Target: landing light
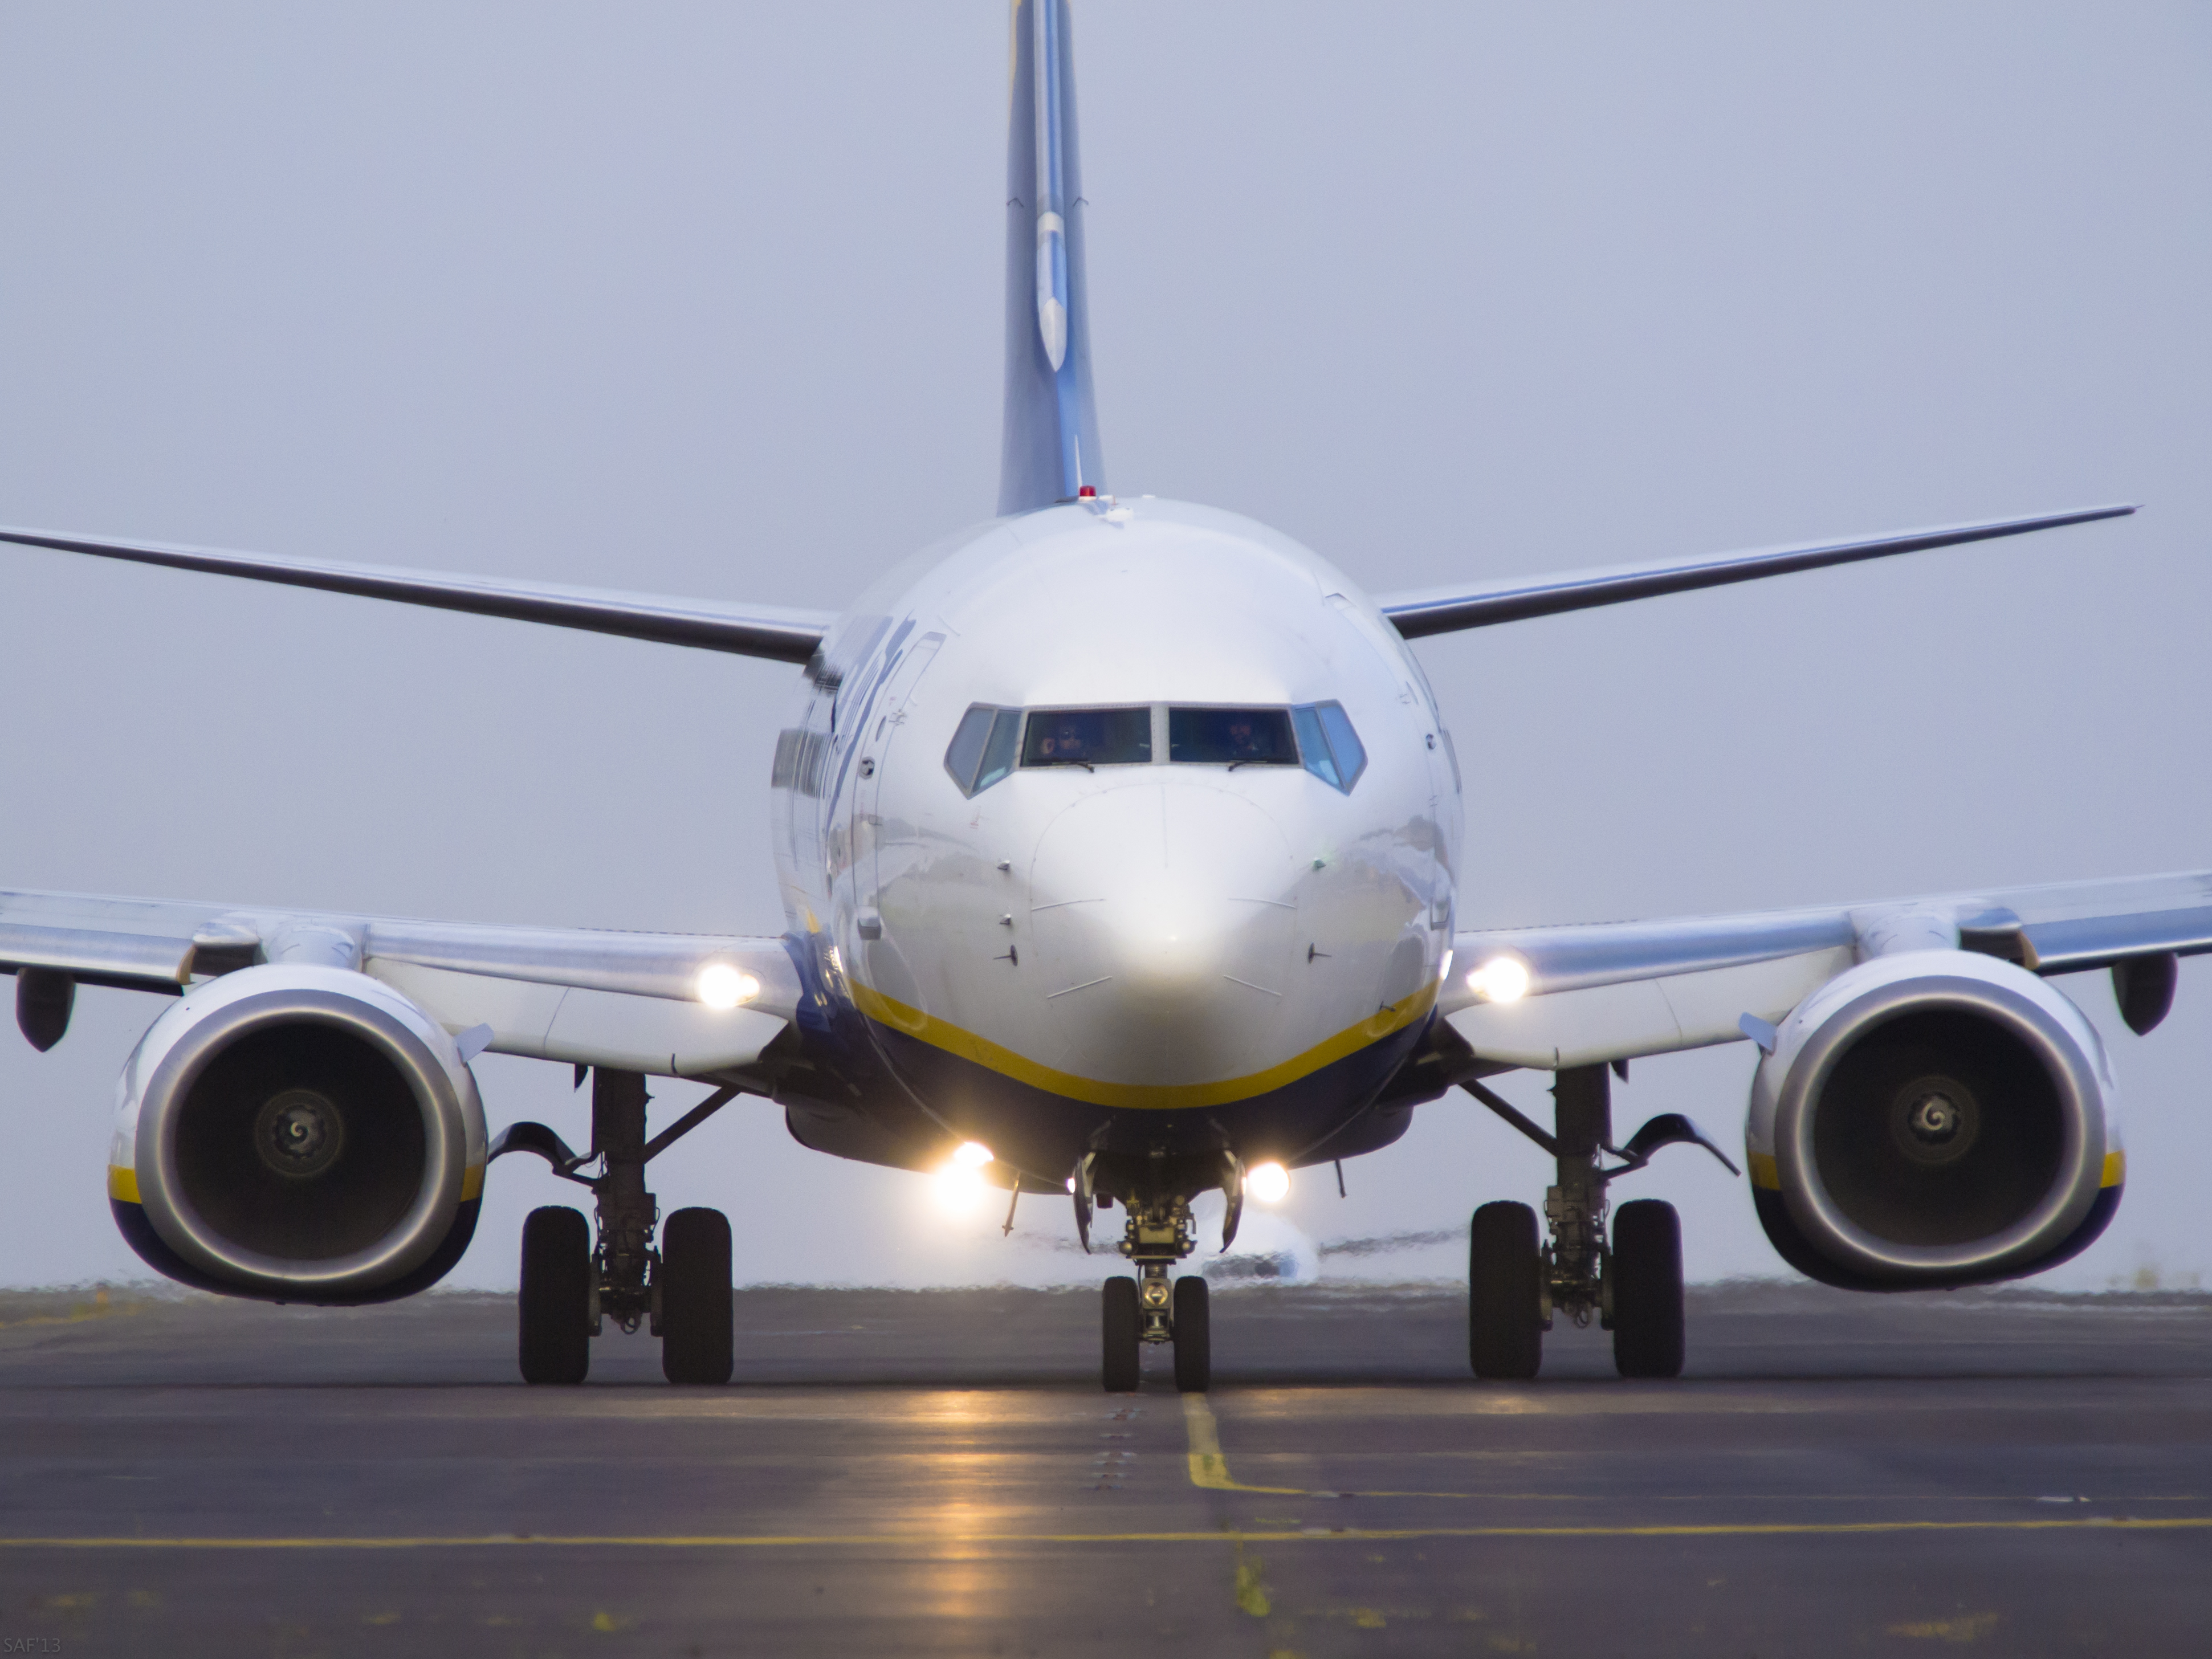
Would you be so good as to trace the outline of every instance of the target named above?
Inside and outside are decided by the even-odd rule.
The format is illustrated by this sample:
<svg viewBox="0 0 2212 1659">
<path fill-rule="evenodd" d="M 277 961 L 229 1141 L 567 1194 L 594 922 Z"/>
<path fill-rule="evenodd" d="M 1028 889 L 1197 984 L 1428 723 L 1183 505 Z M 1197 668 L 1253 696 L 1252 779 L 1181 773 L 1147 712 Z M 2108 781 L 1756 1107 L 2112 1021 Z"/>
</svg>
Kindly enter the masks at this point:
<svg viewBox="0 0 2212 1659">
<path fill-rule="evenodd" d="M 1290 1188 L 1290 1176 L 1279 1163 L 1268 1162 L 1255 1166 L 1248 1171 L 1246 1178 L 1247 1190 L 1253 1198 L 1263 1203 L 1277 1203 L 1286 1196 Z"/>
<path fill-rule="evenodd" d="M 978 1168 L 994 1161 L 994 1155 L 990 1149 L 977 1141 L 968 1141 L 961 1145 L 953 1154 L 957 1164 L 971 1168 Z"/>
<path fill-rule="evenodd" d="M 986 1186 L 980 1167 L 955 1162 L 943 1166 L 936 1174 L 934 1183 L 940 1203 L 946 1210 L 955 1212 L 963 1212 L 973 1208 L 984 1194 Z"/>
<path fill-rule="evenodd" d="M 1492 1003 L 1512 1003 L 1526 996 L 1531 984 L 1528 970 L 1521 962 L 1510 957 L 1500 956 L 1489 960 L 1468 974 L 1467 981 L 1470 991 Z"/>
<path fill-rule="evenodd" d="M 716 963 L 707 965 L 698 974 L 696 988 L 698 999 L 708 1007 L 720 1011 L 732 1010 L 758 997 L 762 988 L 757 978 L 727 963 Z"/>
</svg>

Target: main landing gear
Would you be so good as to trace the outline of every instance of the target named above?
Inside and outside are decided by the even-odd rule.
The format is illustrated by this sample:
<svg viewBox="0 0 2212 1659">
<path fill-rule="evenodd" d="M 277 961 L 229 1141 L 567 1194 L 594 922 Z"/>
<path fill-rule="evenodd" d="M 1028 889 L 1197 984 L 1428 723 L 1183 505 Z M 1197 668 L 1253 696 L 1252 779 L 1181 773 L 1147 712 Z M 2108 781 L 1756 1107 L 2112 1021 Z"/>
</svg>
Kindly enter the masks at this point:
<svg viewBox="0 0 2212 1659">
<path fill-rule="evenodd" d="M 1135 1195 L 1124 1187 L 1127 1221 L 1119 1249 L 1139 1269 L 1139 1278 L 1116 1277 L 1105 1281 L 1102 1303 L 1103 1383 L 1107 1392 L 1133 1392 L 1139 1387 L 1141 1349 L 1147 1345 L 1172 1344 L 1176 1386 L 1182 1393 L 1205 1393 L 1210 1383 L 1210 1315 L 1208 1285 L 1195 1273 L 1170 1279 L 1169 1267 L 1191 1255 L 1196 1242 L 1188 1194 L 1161 1190 L 1160 1182 L 1188 1170 L 1151 1160 L 1115 1172 L 1126 1177 L 1138 1170 L 1154 1178 L 1149 1195 Z M 1203 1179 L 1198 1191 L 1219 1183 L 1230 1198 L 1223 1248 L 1233 1238 L 1241 1200 L 1242 1168 L 1233 1158 L 1225 1158 L 1221 1174 Z M 1088 1250 L 1094 1180 L 1100 1173 L 1096 1158 L 1086 1158 L 1078 1170 L 1076 1198 L 1079 1229 Z M 1114 1201 L 1102 1193 L 1095 1201 L 1102 1208 Z"/>
<path fill-rule="evenodd" d="M 596 1247 L 584 1215 L 566 1206 L 540 1207 L 527 1217 L 523 1234 L 520 1310 L 520 1364 L 526 1382 L 579 1384 L 587 1374 L 591 1340 L 610 1316 L 627 1333 L 645 1324 L 661 1339 L 663 1372 L 673 1384 L 720 1385 L 733 1370 L 732 1245 L 729 1223 L 719 1210 L 685 1207 L 669 1215 L 652 1245 L 659 1205 L 645 1185 L 644 1164 L 735 1095 L 735 1089 L 723 1089 L 651 1142 L 645 1136 L 647 1094 L 642 1074 L 600 1069 L 593 1073 L 592 1149 L 580 1157 L 543 1125 L 520 1122 L 501 1134 L 489 1156 L 526 1151 L 545 1157 L 556 1173 L 593 1189 L 598 1220 Z M 596 1176 L 576 1173 L 595 1158 L 603 1161 Z"/>
<path fill-rule="evenodd" d="M 1703 1145 L 1735 1173 L 1735 1165 L 1683 1116 L 1670 1113 L 1650 1120 L 1622 1148 L 1612 1146 L 1608 1073 L 1600 1066 L 1562 1069 L 1555 1075 L 1555 1130 L 1550 1134 L 1477 1082 L 1462 1085 L 1555 1158 L 1557 1177 L 1544 1208 L 1552 1238 L 1540 1246 L 1535 1213 L 1528 1205 L 1508 1202 L 1486 1204 L 1474 1214 L 1470 1248 L 1470 1361 L 1478 1377 L 1506 1380 L 1534 1378 L 1540 1364 L 1542 1334 L 1559 1311 L 1584 1326 L 1594 1315 L 1613 1334 L 1615 1366 L 1624 1377 L 1671 1377 L 1680 1375 L 1685 1358 L 1680 1224 L 1673 1206 L 1656 1200 L 1629 1201 L 1613 1213 L 1611 1243 L 1607 1239 L 1607 1183 L 1643 1166 L 1660 1146 L 1678 1142 Z M 1604 1153 L 1625 1160 L 1608 1169 Z"/>
</svg>

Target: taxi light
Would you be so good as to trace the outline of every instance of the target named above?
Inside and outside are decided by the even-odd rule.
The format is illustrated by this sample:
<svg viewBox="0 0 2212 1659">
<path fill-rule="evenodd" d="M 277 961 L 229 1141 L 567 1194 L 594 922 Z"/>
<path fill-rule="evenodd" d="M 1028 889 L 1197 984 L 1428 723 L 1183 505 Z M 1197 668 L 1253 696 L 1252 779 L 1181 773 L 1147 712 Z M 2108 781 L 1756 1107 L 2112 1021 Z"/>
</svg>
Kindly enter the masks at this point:
<svg viewBox="0 0 2212 1659">
<path fill-rule="evenodd" d="M 1525 965 L 1514 957 L 1502 956 L 1492 958 L 1468 974 L 1467 982 L 1471 992 L 1492 1003 L 1513 1003 L 1525 996 L 1530 988 L 1530 975 Z"/>
<path fill-rule="evenodd" d="M 978 1168 L 994 1161 L 994 1156 L 988 1147 L 978 1142 L 969 1140 L 961 1145 L 955 1152 L 954 1158 L 957 1164 L 971 1168 Z"/>
<path fill-rule="evenodd" d="M 1277 1203 L 1287 1195 L 1290 1187 L 1290 1175 L 1279 1163 L 1268 1162 L 1255 1166 L 1248 1172 L 1246 1179 L 1247 1188 L 1251 1196 L 1263 1203 Z"/>
<path fill-rule="evenodd" d="M 714 963 L 701 969 L 696 984 L 698 999 L 708 1007 L 720 1011 L 731 1010 L 757 998 L 762 988 L 757 978 L 727 963 Z"/>
<path fill-rule="evenodd" d="M 957 1158 L 938 1169 L 933 1181 L 941 1208 L 957 1215 L 972 1210 L 987 1192 L 987 1185 L 980 1165 L 959 1161 Z"/>
</svg>

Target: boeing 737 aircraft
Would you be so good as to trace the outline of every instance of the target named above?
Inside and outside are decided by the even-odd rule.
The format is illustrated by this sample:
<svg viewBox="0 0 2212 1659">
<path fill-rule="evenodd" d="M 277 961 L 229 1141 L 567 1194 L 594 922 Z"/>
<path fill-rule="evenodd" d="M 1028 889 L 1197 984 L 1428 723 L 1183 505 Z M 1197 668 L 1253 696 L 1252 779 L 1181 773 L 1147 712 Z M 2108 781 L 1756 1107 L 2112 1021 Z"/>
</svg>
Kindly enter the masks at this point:
<svg viewBox="0 0 2212 1659">
<path fill-rule="evenodd" d="M 1638 1057 L 1735 1041 L 1759 1049 L 1741 1151 L 1758 1216 L 1784 1261 L 1819 1280 L 1866 1291 L 1965 1285 L 2036 1273 L 2083 1250 L 2113 1216 L 2125 1176 L 2111 1065 L 2092 1024 L 2052 977 L 2107 969 L 2126 1024 L 2147 1033 L 2170 1006 L 2179 955 L 2212 951 L 2212 872 L 1649 922 L 1496 931 L 1463 852 L 1462 763 L 1409 641 L 1518 620 L 2125 515 L 2117 505 L 1645 565 L 1373 596 L 1322 556 L 1233 514 L 1112 490 L 1095 412 L 1067 0 L 1015 0 L 1010 77 L 1004 432 L 998 516 L 927 547 L 839 609 L 804 611 L 285 558 L 25 528 L 5 542 L 777 659 L 799 670 L 769 785 L 786 931 L 758 938 L 532 929 L 76 894 L 0 891 L 0 969 L 15 975 L 17 1024 L 40 1050 L 64 1038 L 78 984 L 132 988 L 168 998 L 124 1066 L 106 1182 L 116 1224 L 144 1261 L 178 1281 L 234 1296 L 343 1306 L 400 1297 L 435 1285 L 470 1245 L 489 1165 L 527 1152 L 590 1191 L 593 1209 L 537 1209 L 522 1235 L 520 1370 L 529 1382 L 578 1382 L 604 1320 L 657 1333 L 672 1382 L 718 1384 L 732 1373 L 731 1231 L 715 1210 L 658 1214 L 647 1165 L 739 1092 L 774 1100 L 799 1142 L 832 1155 L 920 1171 L 963 1163 L 1008 1194 L 1057 1194 L 1087 1248 L 1127 1258 L 1103 1293 L 1103 1385 L 1133 1389 L 1145 1344 L 1170 1345 L 1177 1386 L 1203 1390 L 1211 1370 L 1206 1281 L 1174 1270 L 1200 1248 L 1192 1201 L 1218 1188 L 1231 1240 L 1249 1183 L 1389 1146 L 1419 1104 L 1464 1088 L 1558 1161 L 1546 1205 L 1486 1204 L 1472 1220 L 1469 1342 L 1477 1376 L 1529 1377 L 1554 1318 L 1603 1322 L 1624 1376 L 1674 1376 L 1684 1358 L 1680 1231 L 1669 1205 L 1608 1202 L 1608 1184 L 1673 1143 L 1729 1155 L 1678 1115 L 1616 1134 L 1608 1075 Z M 581 1150 L 528 1121 L 489 1139 L 471 1061 L 490 1051 L 589 1070 L 592 1138 Z M 1527 1119 L 1485 1082 L 1516 1067 L 1553 1073 L 1553 1122 Z M 702 1105 L 648 1139 L 647 1078 L 710 1084 Z"/>
</svg>

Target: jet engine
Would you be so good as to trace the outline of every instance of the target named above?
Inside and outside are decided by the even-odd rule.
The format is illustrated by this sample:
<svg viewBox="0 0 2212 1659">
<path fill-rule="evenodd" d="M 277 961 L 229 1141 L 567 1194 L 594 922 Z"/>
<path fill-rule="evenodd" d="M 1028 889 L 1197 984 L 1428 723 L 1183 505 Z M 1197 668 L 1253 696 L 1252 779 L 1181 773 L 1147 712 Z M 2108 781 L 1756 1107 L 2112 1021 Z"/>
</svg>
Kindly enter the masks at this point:
<svg viewBox="0 0 2212 1659">
<path fill-rule="evenodd" d="M 459 1259 L 474 1232 L 487 1150 L 483 1110 L 474 1080 L 453 1036 L 407 999 L 368 975 L 335 967 L 280 964 L 242 969 L 192 990 L 148 1029 L 123 1073 L 109 1174 L 111 1204 L 127 1241 L 149 1264 L 172 1279 L 224 1293 L 284 1302 L 351 1305 L 406 1296 L 435 1283 Z"/>
<path fill-rule="evenodd" d="M 1846 971 L 1809 996 L 1780 1026 L 1754 1077 L 1747 1134 L 1758 1215 L 1779 1254 L 1796 1269 L 1824 1282 L 1863 1290 L 1942 1288 L 2011 1278 L 2058 1264 L 2092 1243 L 2117 1210 L 2122 1171 L 2112 1078 L 2102 1043 L 2087 1018 L 2064 994 L 2010 961 L 1966 951 L 1932 949 L 1879 957 Z"/>
</svg>

